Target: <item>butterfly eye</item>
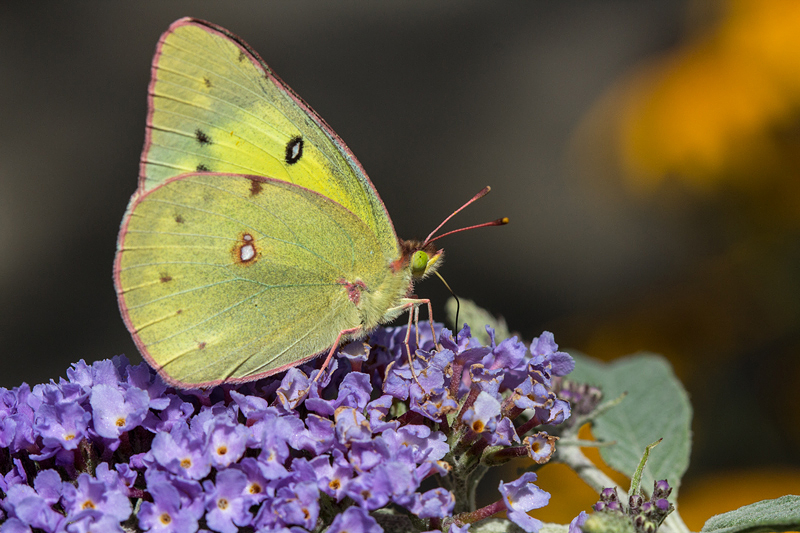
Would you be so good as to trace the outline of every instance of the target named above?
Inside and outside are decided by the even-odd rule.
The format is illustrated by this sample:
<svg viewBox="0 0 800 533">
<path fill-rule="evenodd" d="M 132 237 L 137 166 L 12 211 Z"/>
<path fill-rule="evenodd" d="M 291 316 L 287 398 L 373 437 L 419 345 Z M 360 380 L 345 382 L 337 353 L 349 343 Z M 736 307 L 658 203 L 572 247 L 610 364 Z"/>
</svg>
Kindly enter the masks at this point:
<svg viewBox="0 0 800 533">
<path fill-rule="evenodd" d="M 291 139 L 286 145 L 285 158 L 286 163 L 293 164 L 300 160 L 302 156 L 304 143 L 302 137 L 297 136 Z"/>
<path fill-rule="evenodd" d="M 428 265 L 429 257 L 427 253 L 421 250 L 417 250 L 412 256 L 410 263 L 411 272 L 414 277 L 421 277 L 424 275 Z"/>
</svg>

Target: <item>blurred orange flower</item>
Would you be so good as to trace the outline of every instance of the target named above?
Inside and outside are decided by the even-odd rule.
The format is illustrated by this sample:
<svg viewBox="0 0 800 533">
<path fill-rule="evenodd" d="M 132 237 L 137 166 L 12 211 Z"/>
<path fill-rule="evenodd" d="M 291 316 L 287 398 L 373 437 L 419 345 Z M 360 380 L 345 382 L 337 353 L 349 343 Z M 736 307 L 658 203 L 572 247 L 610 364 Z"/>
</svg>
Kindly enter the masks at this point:
<svg viewBox="0 0 800 533">
<path fill-rule="evenodd" d="M 678 176 L 700 190 L 712 188 L 720 181 L 736 179 L 745 181 L 786 168 L 786 153 L 776 135 L 796 127 L 800 107 L 800 2 L 793 0 L 735 0 L 721 4 L 724 10 L 715 28 L 698 36 L 669 56 L 637 72 L 615 93 L 616 113 L 619 118 L 619 155 L 624 173 L 637 186 L 652 187 L 668 176 Z"/>
</svg>

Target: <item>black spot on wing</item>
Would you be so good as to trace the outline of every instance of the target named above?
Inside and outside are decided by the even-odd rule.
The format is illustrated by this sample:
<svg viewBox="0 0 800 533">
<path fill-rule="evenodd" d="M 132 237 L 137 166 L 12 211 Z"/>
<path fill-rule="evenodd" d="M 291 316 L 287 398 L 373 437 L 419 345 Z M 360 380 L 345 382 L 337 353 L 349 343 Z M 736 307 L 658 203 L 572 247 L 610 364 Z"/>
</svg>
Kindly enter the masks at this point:
<svg viewBox="0 0 800 533">
<path fill-rule="evenodd" d="M 304 140 L 299 136 L 294 137 L 287 143 L 285 153 L 285 159 L 286 163 L 291 165 L 297 163 L 301 158 L 303 154 L 303 150 Z"/>
<path fill-rule="evenodd" d="M 195 136 L 200 145 L 207 145 L 212 144 L 212 141 L 208 134 L 198 128 L 195 132 Z"/>
<path fill-rule="evenodd" d="M 206 172 L 210 171 L 209 167 L 202 163 L 201 163 L 197 165 L 196 170 L 198 172 Z"/>
<path fill-rule="evenodd" d="M 207 88 L 211 88 L 212 87 L 212 83 L 209 77 L 203 77 L 203 80 L 204 84 Z"/>
<path fill-rule="evenodd" d="M 240 50 L 239 53 L 238 58 L 237 58 L 239 62 L 241 62 L 245 60 L 246 56 L 244 52 L 245 51 Z"/>
</svg>

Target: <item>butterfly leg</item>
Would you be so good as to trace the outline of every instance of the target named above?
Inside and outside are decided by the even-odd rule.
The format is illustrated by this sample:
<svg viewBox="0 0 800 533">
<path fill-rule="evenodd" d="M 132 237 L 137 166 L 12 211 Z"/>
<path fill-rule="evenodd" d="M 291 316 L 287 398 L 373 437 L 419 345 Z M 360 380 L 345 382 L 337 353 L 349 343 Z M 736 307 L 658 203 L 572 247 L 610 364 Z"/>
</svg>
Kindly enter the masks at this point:
<svg viewBox="0 0 800 533">
<path fill-rule="evenodd" d="M 404 341 L 404 344 L 406 348 L 407 357 L 410 371 L 414 380 L 424 393 L 424 389 L 419 381 L 413 366 L 413 360 L 410 349 L 409 340 L 412 322 L 416 316 L 417 322 L 416 321 L 417 338 L 417 347 L 419 347 L 418 322 L 418 308 L 416 304 L 408 304 L 413 307 L 409 310 L 409 319 L 406 333 Z"/>
<path fill-rule="evenodd" d="M 337 337 L 329 351 L 327 356 L 314 379 L 313 383 L 317 382 L 323 374 L 327 368 L 334 354 L 338 348 L 340 344 L 342 338 L 346 335 L 353 334 L 358 332 L 362 329 L 359 327 L 349 329 L 340 331 Z"/>
<path fill-rule="evenodd" d="M 437 349 L 441 349 L 435 334 L 433 326 L 432 309 L 432 305 L 429 299 L 402 299 L 401 309 L 408 309 L 409 313 L 409 319 L 404 343 L 407 354 L 409 367 L 414 380 L 420 387 L 424 391 L 419 381 L 413 366 L 413 362 L 409 342 L 412 321 L 416 326 L 416 335 L 417 347 L 420 347 L 420 341 L 418 324 L 419 306 L 423 304 L 427 305 L 428 309 L 432 338 Z"/>
<path fill-rule="evenodd" d="M 433 341 L 437 349 L 442 349 L 438 342 L 433 325 L 433 320 L 432 305 L 430 299 L 421 299 L 405 298 L 402 299 L 400 308 L 405 309 L 412 307 L 416 308 L 418 306 L 424 304 L 428 307 L 429 322 Z M 419 345 L 419 338 L 418 340 L 418 347 Z"/>
<path fill-rule="evenodd" d="M 421 342 L 420 337 L 418 324 L 419 314 L 419 307 L 415 305 L 414 310 L 414 318 L 415 328 L 416 344 L 419 348 Z"/>
</svg>

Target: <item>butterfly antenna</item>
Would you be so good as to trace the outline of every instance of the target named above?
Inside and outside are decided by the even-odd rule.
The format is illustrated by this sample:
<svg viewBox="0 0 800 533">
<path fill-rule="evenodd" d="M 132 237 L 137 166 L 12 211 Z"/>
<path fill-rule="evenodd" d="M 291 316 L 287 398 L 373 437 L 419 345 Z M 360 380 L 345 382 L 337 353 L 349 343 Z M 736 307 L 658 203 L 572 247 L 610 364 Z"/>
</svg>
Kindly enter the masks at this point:
<svg viewBox="0 0 800 533">
<path fill-rule="evenodd" d="M 464 231 L 484 227 L 505 225 L 509 222 L 509 218 L 505 217 L 489 222 L 462 228 L 450 231 L 435 237 L 434 236 L 451 218 L 468 206 L 486 195 L 491 191 L 491 186 L 487 186 L 483 189 L 472 198 L 452 213 L 433 230 L 424 241 L 423 246 L 428 244 L 445 236 Z"/>
</svg>

